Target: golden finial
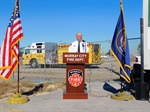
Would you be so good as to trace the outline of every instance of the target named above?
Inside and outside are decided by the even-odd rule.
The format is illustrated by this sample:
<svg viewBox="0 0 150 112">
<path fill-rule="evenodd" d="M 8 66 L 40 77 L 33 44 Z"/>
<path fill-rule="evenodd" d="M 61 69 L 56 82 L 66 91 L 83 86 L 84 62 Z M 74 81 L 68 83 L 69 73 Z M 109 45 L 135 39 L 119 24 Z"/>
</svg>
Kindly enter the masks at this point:
<svg viewBox="0 0 150 112">
<path fill-rule="evenodd" d="M 120 8 L 122 8 L 122 0 L 120 0 Z"/>
</svg>

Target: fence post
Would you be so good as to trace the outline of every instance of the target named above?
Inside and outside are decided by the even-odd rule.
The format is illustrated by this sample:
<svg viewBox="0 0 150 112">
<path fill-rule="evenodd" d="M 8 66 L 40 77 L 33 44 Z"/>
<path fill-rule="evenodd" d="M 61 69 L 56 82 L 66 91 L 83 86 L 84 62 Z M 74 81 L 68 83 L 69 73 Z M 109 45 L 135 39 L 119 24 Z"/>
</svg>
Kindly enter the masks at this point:
<svg viewBox="0 0 150 112">
<path fill-rule="evenodd" d="M 112 68 L 113 70 L 112 61 L 112 55 L 111 51 L 110 52 L 110 58 L 111 64 L 110 77 L 110 82 L 114 82 L 112 80 Z M 111 50 L 111 40 L 109 41 L 110 45 L 110 50 Z"/>
</svg>

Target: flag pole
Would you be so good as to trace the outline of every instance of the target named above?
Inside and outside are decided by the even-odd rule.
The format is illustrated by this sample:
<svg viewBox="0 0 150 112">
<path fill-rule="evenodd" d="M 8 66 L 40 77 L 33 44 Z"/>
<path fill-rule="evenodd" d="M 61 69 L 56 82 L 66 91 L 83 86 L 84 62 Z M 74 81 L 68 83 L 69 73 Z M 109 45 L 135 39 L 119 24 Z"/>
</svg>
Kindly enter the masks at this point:
<svg viewBox="0 0 150 112">
<path fill-rule="evenodd" d="M 18 40 L 18 73 L 17 84 L 18 88 L 17 86 L 18 89 L 17 90 L 18 94 L 20 92 L 19 89 L 19 79 L 20 73 L 19 75 L 20 71 L 19 72 L 20 68 L 19 60 L 20 50 L 20 42 Z M 19 9 L 19 13 L 20 11 L 20 0 L 18 0 L 16 1 L 18 5 L 17 5 Z"/>
<path fill-rule="evenodd" d="M 18 60 L 18 65 L 17 70 L 18 68 L 17 79 L 17 92 L 19 95 L 20 90 L 19 92 L 19 68 L 20 70 L 19 61 L 19 53 L 20 49 L 19 42 L 18 40 L 18 58 L 17 56 Z M 16 0 L 15 5 L 16 6 L 16 3 L 19 9 L 19 13 L 20 11 L 20 1 L 18 0 Z M 17 13 L 16 12 L 15 8 L 16 8 L 15 6 L 14 9 L 14 13 Z M 14 15 L 15 15 L 16 14 L 14 14 Z M 15 19 L 15 16 L 14 17 Z"/>
<path fill-rule="evenodd" d="M 20 70 L 19 72 L 20 68 L 19 60 L 20 50 L 20 44 L 19 46 L 20 42 L 18 40 L 18 76 L 17 83 L 18 87 L 17 92 L 19 93 L 20 92 L 19 89 L 19 74 Z"/>
<path fill-rule="evenodd" d="M 121 88 L 120 92 L 123 92 L 123 79 L 124 78 L 120 77 L 121 84 Z M 126 27 L 124 22 L 124 28 L 125 26 L 124 31 L 124 35 L 123 33 L 124 37 L 124 42 L 125 40 L 126 41 L 125 37 L 126 39 Z M 122 0 L 120 0 L 120 10 L 123 12 Z M 123 23 L 124 21 L 124 13 L 123 15 Z M 126 43 L 127 42 L 125 42 L 125 43 Z M 125 48 L 125 50 L 126 50 L 126 49 Z"/>
<path fill-rule="evenodd" d="M 120 8 L 122 5 L 122 0 L 120 0 Z"/>
<path fill-rule="evenodd" d="M 120 92 L 123 92 L 123 88 L 122 79 L 120 75 L 120 77 L 121 85 L 120 83 L 121 87 Z M 122 10 L 122 0 L 120 0 L 120 10 Z M 121 69 L 121 68 L 120 67 L 120 69 Z"/>
</svg>

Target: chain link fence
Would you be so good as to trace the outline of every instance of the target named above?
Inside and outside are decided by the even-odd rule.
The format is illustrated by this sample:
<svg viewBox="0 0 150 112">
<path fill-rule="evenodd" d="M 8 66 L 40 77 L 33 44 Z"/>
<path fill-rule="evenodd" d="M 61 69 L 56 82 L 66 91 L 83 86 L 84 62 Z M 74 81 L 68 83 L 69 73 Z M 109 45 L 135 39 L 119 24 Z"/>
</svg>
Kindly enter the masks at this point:
<svg viewBox="0 0 150 112">
<path fill-rule="evenodd" d="M 140 38 L 128 38 L 129 47 L 130 55 L 131 61 L 132 59 L 132 58 L 138 55 L 140 55 Z M 94 43 L 100 44 L 101 48 L 101 57 L 102 59 L 110 57 L 108 56 L 112 54 L 110 54 L 111 46 L 111 40 L 107 40 L 105 41 L 95 41 Z"/>
<path fill-rule="evenodd" d="M 110 52 L 111 46 L 111 40 L 108 40 L 104 41 L 97 41 L 92 43 L 99 44 L 100 44 L 101 54 L 101 55 L 99 58 L 101 59 L 101 63 L 97 65 L 93 65 L 86 67 L 85 72 L 85 80 L 86 82 L 95 81 L 113 81 L 118 80 L 120 79 L 119 74 L 119 65 L 111 54 Z M 20 63 L 20 68 L 19 72 L 20 76 L 20 80 L 25 81 L 23 80 L 32 81 L 39 83 L 45 81 L 55 82 L 56 81 L 62 82 L 66 82 L 66 67 L 64 66 L 56 66 L 59 65 L 55 59 L 57 56 L 56 54 L 55 57 L 51 51 L 51 53 L 50 57 L 54 59 L 55 61 L 47 63 L 47 65 L 45 64 L 44 63 L 49 60 L 47 60 L 45 57 L 45 60 L 41 60 L 39 61 L 43 62 L 43 66 L 38 66 L 35 68 L 33 68 L 29 65 L 21 65 Z M 128 39 L 130 54 L 131 66 L 133 65 L 135 56 L 138 55 L 140 55 L 140 38 L 130 38 Z M 17 68 L 14 72 L 14 73 L 11 78 L 13 80 L 17 80 L 18 69 Z M 41 56 L 39 51 L 39 56 L 43 57 Z"/>
</svg>

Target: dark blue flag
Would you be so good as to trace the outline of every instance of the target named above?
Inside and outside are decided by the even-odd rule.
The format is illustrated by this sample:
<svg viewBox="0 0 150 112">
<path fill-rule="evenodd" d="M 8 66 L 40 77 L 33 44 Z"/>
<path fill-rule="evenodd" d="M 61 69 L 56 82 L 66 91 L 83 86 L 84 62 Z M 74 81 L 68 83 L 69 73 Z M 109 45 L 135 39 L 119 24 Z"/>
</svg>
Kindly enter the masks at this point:
<svg viewBox="0 0 150 112">
<path fill-rule="evenodd" d="M 131 82 L 130 75 L 130 60 L 129 49 L 128 42 L 126 34 L 124 19 L 123 15 L 123 11 L 121 8 L 120 16 L 119 16 L 115 31 L 114 33 L 112 42 L 111 47 L 111 51 L 113 55 L 119 64 L 120 68 L 120 77 L 121 77 L 126 81 L 129 83 Z"/>
</svg>

